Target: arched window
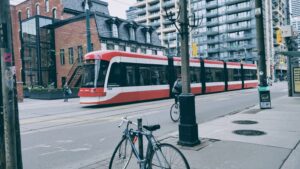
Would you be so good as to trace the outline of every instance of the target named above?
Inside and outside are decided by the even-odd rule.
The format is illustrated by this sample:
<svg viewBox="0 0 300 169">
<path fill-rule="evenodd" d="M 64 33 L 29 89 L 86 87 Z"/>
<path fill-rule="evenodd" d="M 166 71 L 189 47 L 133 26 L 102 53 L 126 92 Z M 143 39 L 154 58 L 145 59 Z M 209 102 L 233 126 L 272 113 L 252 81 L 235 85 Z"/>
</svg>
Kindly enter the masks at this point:
<svg viewBox="0 0 300 169">
<path fill-rule="evenodd" d="M 151 36 L 149 31 L 147 31 L 146 34 L 146 43 L 151 43 Z"/>
<path fill-rule="evenodd" d="M 57 17 L 57 11 L 58 10 L 54 9 L 52 11 L 52 16 L 55 20 Z"/>
<path fill-rule="evenodd" d="M 32 15 L 30 13 L 30 9 L 28 8 L 27 7 L 26 14 L 27 18 L 28 18 Z"/>
<path fill-rule="evenodd" d="M 135 32 L 134 28 L 131 27 L 130 30 L 130 40 L 133 40 L 134 42 L 135 38 Z"/>
<path fill-rule="evenodd" d="M 118 28 L 116 24 L 112 24 L 112 36 L 116 38 L 118 38 Z"/>
<path fill-rule="evenodd" d="M 39 15 L 40 15 L 40 5 L 38 4 L 36 4 L 36 14 Z"/>
<path fill-rule="evenodd" d="M 21 22 L 22 18 L 22 14 L 20 10 L 18 13 L 18 21 Z"/>
<path fill-rule="evenodd" d="M 45 8 L 46 12 L 49 12 L 49 8 L 50 10 L 49 5 L 49 0 L 45 0 Z"/>
</svg>

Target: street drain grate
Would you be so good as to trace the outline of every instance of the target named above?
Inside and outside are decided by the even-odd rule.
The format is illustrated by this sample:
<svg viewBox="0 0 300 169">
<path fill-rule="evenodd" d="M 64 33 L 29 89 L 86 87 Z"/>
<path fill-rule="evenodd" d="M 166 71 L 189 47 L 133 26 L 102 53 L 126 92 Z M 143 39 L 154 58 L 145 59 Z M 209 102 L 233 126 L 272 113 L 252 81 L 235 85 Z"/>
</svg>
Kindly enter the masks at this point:
<svg viewBox="0 0 300 169">
<path fill-rule="evenodd" d="M 239 135 L 250 136 L 259 136 L 267 134 L 266 133 L 262 131 L 256 130 L 236 130 L 232 132 Z"/>
<path fill-rule="evenodd" d="M 259 123 L 257 121 L 247 120 L 235 120 L 237 121 L 233 121 L 232 123 L 239 124 L 243 124 L 248 125 L 255 124 Z"/>
</svg>

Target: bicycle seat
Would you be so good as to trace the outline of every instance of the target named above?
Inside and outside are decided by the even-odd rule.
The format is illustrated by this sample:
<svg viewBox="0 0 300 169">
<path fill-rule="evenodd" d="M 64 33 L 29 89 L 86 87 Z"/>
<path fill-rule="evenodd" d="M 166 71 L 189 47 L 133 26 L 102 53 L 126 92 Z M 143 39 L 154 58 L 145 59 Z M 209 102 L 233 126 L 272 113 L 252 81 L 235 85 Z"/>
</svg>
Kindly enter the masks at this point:
<svg viewBox="0 0 300 169">
<path fill-rule="evenodd" d="M 156 125 L 152 125 L 144 126 L 142 127 L 149 131 L 154 131 L 158 129 L 160 129 L 160 125 L 158 124 Z"/>
</svg>

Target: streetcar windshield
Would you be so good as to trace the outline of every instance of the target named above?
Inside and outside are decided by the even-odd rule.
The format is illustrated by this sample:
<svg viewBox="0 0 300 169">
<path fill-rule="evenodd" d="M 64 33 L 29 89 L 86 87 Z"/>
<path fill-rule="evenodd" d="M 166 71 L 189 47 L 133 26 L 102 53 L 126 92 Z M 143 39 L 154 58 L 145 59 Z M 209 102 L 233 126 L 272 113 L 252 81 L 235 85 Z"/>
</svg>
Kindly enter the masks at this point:
<svg viewBox="0 0 300 169">
<path fill-rule="evenodd" d="M 90 88 L 99 87 L 104 87 L 105 79 L 106 74 L 108 66 L 108 62 L 107 61 L 103 61 L 97 60 L 96 63 L 90 64 L 85 64 L 84 66 L 84 70 L 81 87 L 86 87 Z"/>
</svg>

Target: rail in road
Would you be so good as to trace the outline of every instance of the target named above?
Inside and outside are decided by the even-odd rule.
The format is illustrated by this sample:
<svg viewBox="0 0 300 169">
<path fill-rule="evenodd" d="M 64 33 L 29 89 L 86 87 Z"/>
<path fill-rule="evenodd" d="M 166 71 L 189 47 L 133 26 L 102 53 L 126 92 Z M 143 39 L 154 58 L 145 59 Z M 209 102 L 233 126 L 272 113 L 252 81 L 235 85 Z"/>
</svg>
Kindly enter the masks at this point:
<svg viewBox="0 0 300 169">
<path fill-rule="evenodd" d="M 63 100 L 50 100 L 52 101 L 26 99 L 24 103 L 19 104 L 21 123 L 21 133 L 24 169 L 52 169 L 79 168 L 108 158 L 111 154 L 115 146 L 120 139 L 121 131 L 117 126 L 121 117 L 126 116 L 133 119 L 137 117 L 142 117 L 145 124 L 150 124 L 159 123 L 163 127 L 154 134 L 158 137 L 162 137 L 178 130 L 178 124 L 171 121 L 169 115 L 169 110 L 174 101 L 173 99 L 169 99 L 139 103 L 114 106 L 107 106 L 103 107 L 95 106 L 85 106 L 79 105 L 79 99 L 70 99 L 68 103 L 63 102 Z M 200 123 L 232 113 L 258 103 L 258 94 L 257 89 L 248 89 L 229 92 L 196 96 L 196 112 L 197 122 Z M 271 88 L 272 99 L 287 94 L 286 84 L 279 83 Z"/>
</svg>

